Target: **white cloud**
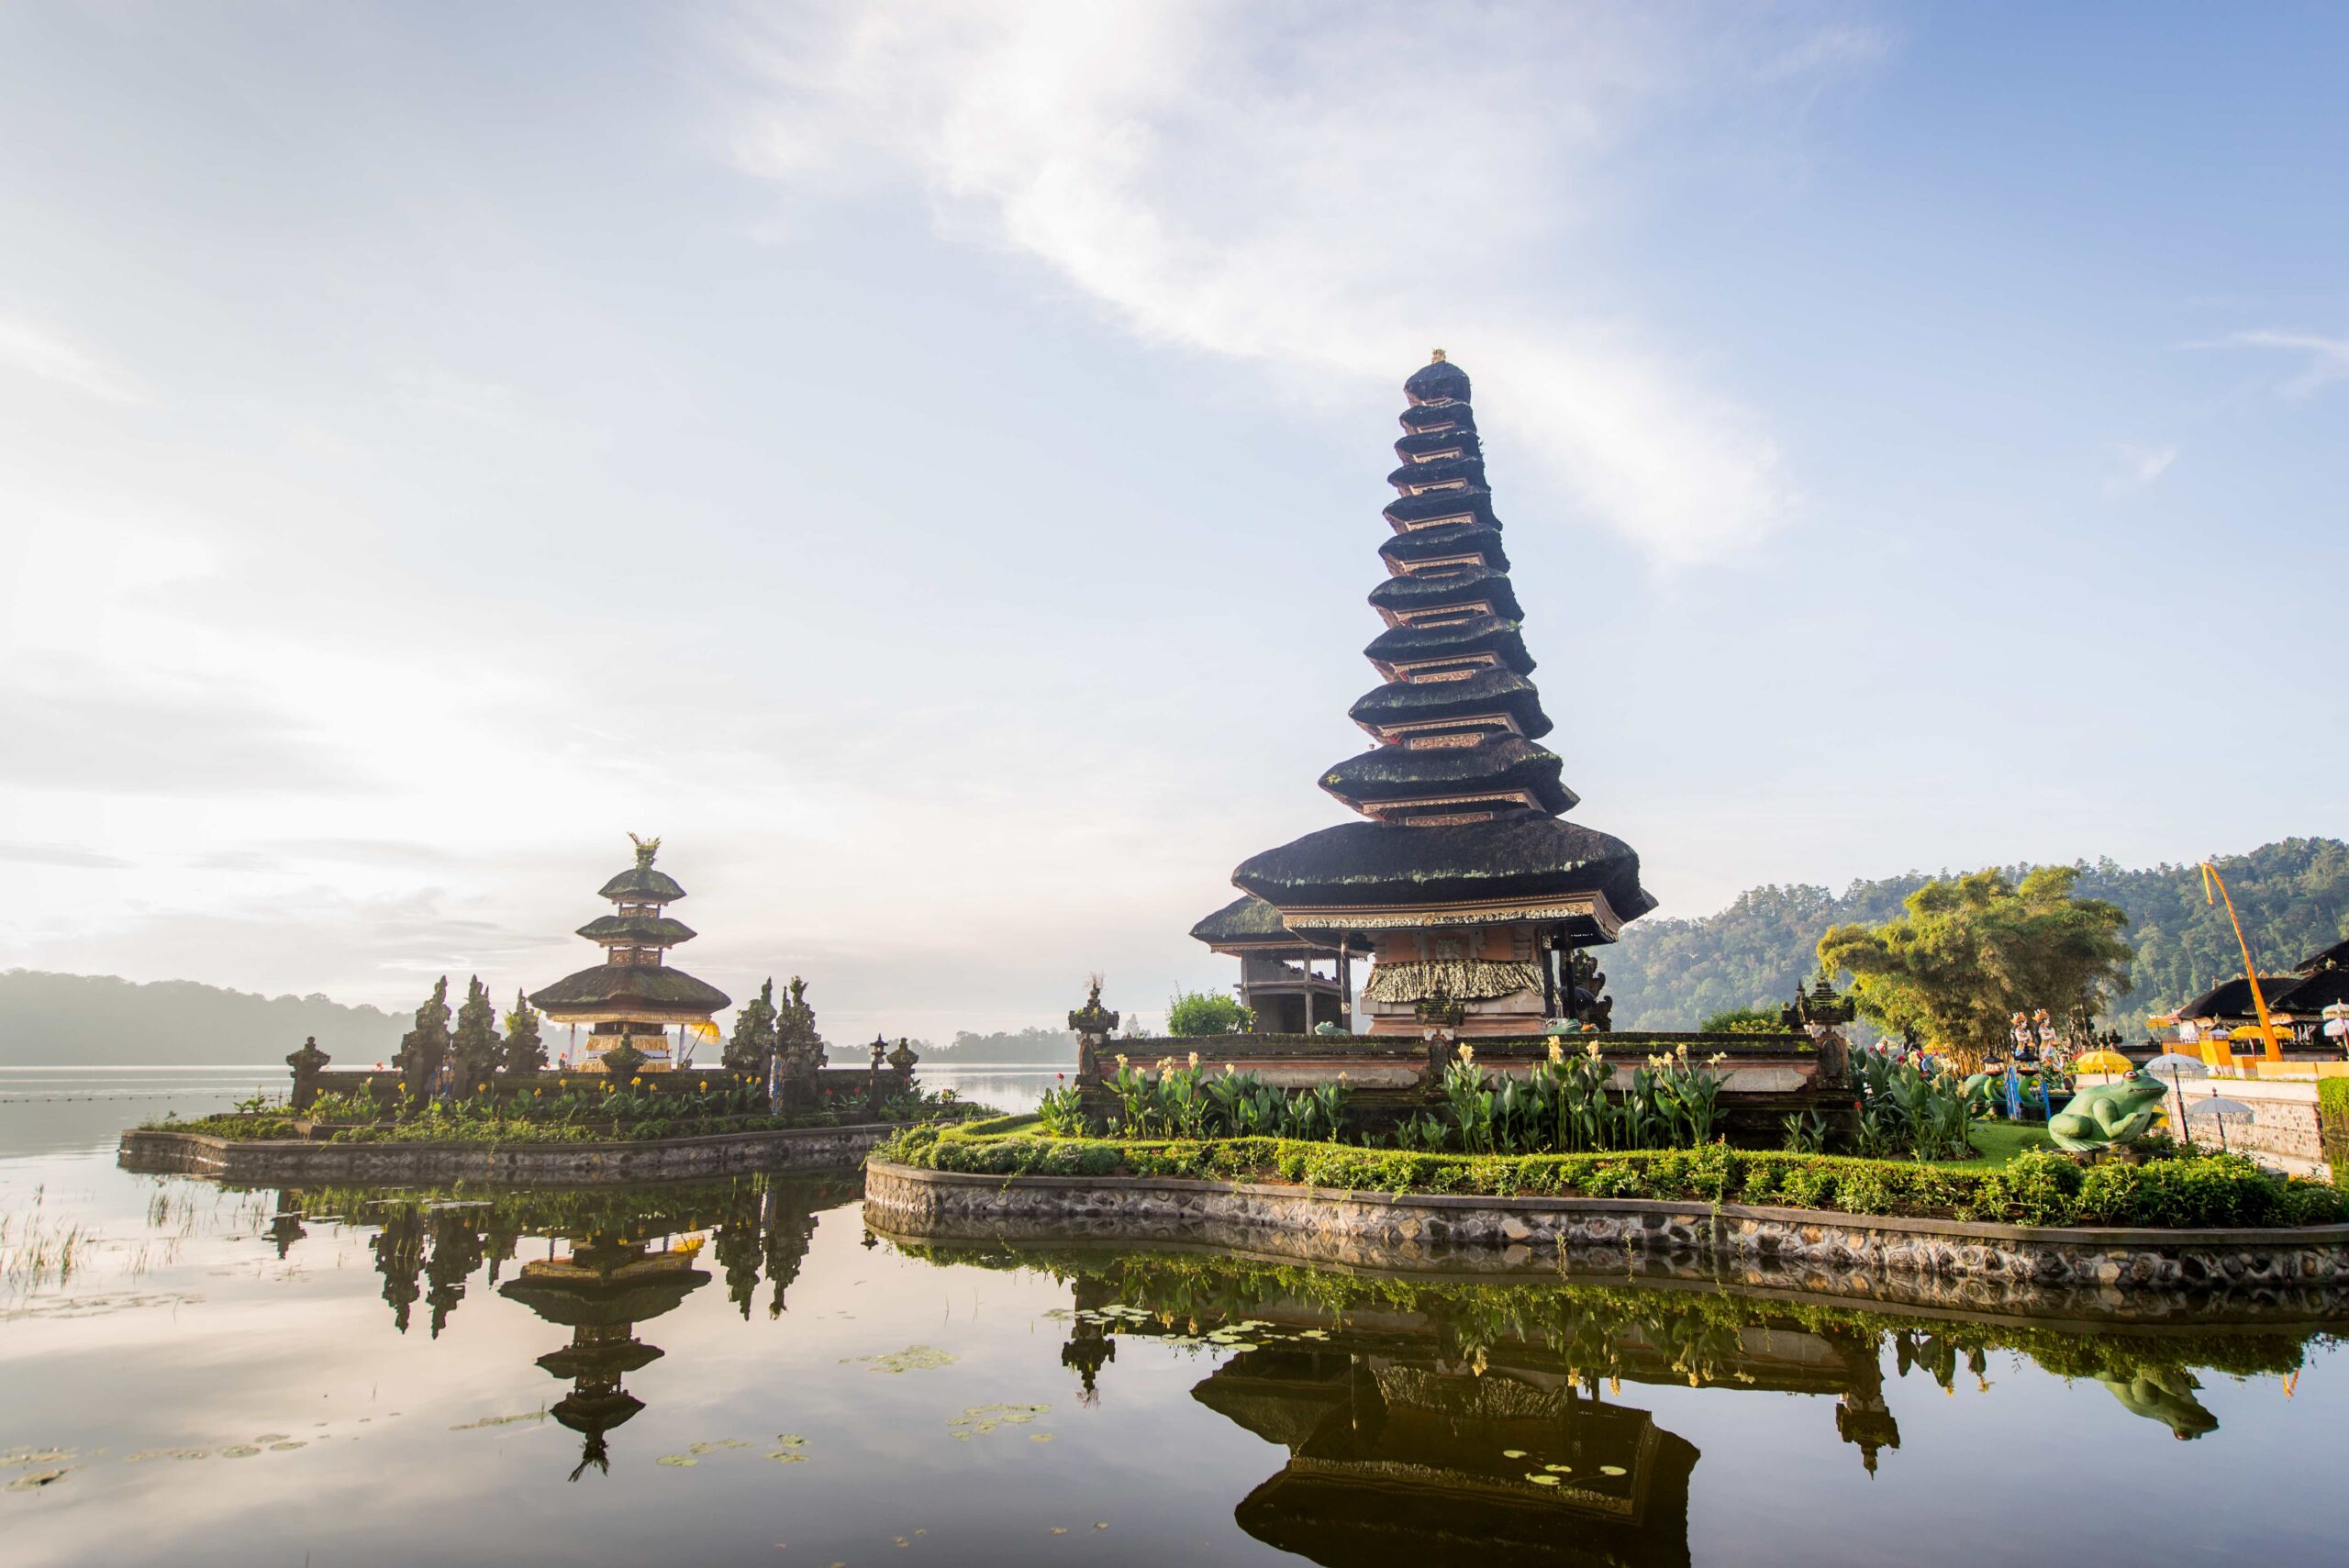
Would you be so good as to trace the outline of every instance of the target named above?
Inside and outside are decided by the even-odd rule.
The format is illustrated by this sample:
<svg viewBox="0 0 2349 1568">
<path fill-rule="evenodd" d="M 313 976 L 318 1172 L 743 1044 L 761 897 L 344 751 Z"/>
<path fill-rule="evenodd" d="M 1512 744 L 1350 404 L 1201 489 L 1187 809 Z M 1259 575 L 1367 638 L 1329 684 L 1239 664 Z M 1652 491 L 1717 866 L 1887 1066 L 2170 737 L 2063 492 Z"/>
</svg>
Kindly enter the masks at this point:
<svg viewBox="0 0 2349 1568">
<path fill-rule="evenodd" d="M 2118 443 L 2110 450 L 2110 468 L 2102 487 L 2108 499 L 2145 488 L 2159 479 L 2173 464 L 2179 453 L 2175 446 L 2152 447 L 2130 443 Z"/>
<path fill-rule="evenodd" d="M 842 4 L 738 23 L 726 42 L 756 85 L 734 148 L 746 168 L 794 183 L 854 189 L 875 176 L 919 181 L 950 234 L 1034 258 L 1144 341 L 1244 360 L 1276 376 L 1385 385 L 1441 342 L 1479 379 L 1483 422 L 1505 450 L 1530 457 L 1572 500 L 1666 560 L 1700 560 L 1763 534 L 1789 505 L 1778 449 L 1757 415 L 1715 391 L 1639 326 L 1632 282 L 1610 277 L 1598 255 L 1626 202 L 1623 147 L 1730 95 L 1846 68 L 1875 54 L 1867 35 L 1834 27 L 1743 36 L 1714 12 L 1541 6 L 1455 10 L 1328 8 L 1308 20 L 1234 5 L 1042 3 L 934 12 Z"/>
<path fill-rule="evenodd" d="M 2303 356 L 2305 362 L 2302 371 L 2283 384 L 2282 390 L 2289 396 L 2304 396 L 2335 381 L 2349 379 L 2349 338 L 2330 338 L 2306 332 L 2269 329 L 2235 332 L 2211 345 L 2273 349 L 2291 351 Z"/>
<path fill-rule="evenodd" d="M 98 400 L 129 406 L 150 403 L 150 395 L 136 378 L 52 331 L 18 317 L 0 317 L 0 363 L 45 380 L 58 383 Z"/>
</svg>

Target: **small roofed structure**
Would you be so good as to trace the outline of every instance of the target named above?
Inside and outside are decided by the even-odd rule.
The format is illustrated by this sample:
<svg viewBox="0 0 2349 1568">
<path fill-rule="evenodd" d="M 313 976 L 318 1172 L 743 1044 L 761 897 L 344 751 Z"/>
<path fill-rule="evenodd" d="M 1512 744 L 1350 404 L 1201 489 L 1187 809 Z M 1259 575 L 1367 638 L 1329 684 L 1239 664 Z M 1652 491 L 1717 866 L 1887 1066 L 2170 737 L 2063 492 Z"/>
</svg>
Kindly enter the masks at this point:
<svg viewBox="0 0 2349 1568">
<path fill-rule="evenodd" d="M 2259 986 L 2281 1045 L 2304 1059 L 2311 1053 L 2338 1056 L 2339 1046 L 2321 1033 L 2325 1007 L 2349 1005 L 2349 940 L 2311 953 L 2288 975 L 2260 975 Z M 2249 982 L 2239 976 L 2224 981 L 2178 1007 L 2173 1015 L 2188 1042 L 2211 1037 L 2217 1030 L 2257 1029 L 2258 1020 Z"/>
<path fill-rule="evenodd" d="M 1459 1012 L 1464 1035 L 1533 1034 L 1550 1018 L 1590 1016 L 1598 999 L 1575 996 L 1570 954 L 1614 940 L 1620 926 L 1655 907 L 1641 884 L 1638 854 L 1619 838 L 1560 818 L 1577 805 L 1556 753 L 1537 743 L 1555 728 L 1537 690 L 1486 475 L 1467 375 L 1441 352 L 1405 382 L 1393 499 L 1382 513 L 1393 534 L 1379 549 L 1388 578 L 1369 595 L 1386 628 L 1364 651 L 1382 681 L 1348 712 L 1374 746 L 1325 770 L 1320 785 L 1364 819 L 1315 832 L 1243 861 L 1231 881 L 1276 915 L 1284 939 L 1334 949 L 1364 942 L 1375 958 L 1363 993 L 1375 1034 L 1416 1031 L 1422 1013 Z M 1193 933 L 1229 951 L 1207 929 L 1238 911 L 1264 921 L 1243 899 Z"/>
<path fill-rule="evenodd" d="M 601 1070 L 603 1054 L 625 1042 L 646 1056 L 645 1067 L 665 1070 L 676 1062 L 689 1035 L 712 1040 L 718 1036 L 713 1015 L 731 1003 L 719 989 L 664 962 L 667 950 L 695 937 L 695 930 L 665 914 L 665 906 L 687 895 L 674 877 L 653 866 L 662 840 L 629 835 L 635 848 L 635 863 L 606 883 L 598 894 L 614 904 L 616 910 L 580 928 L 577 933 L 605 949 L 604 961 L 531 994 L 529 999 L 548 1018 L 571 1025 L 575 1040 L 578 1025 L 590 1025 L 586 1060 L 573 1063 L 586 1072 Z M 677 1029 L 674 1053 L 668 1032 Z"/>
<path fill-rule="evenodd" d="M 1241 960 L 1240 1000 L 1254 1016 L 1253 1032 L 1264 1034 L 1306 1034 L 1325 1022 L 1352 1030 L 1353 998 L 1351 960 L 1374 951 L 1368 939 L 1351 933 L 1306 937 L 1288 929 L 1275 907 L 1252 895 L 1245 895 L 1195 924 L 1190 934 L 1214 951 Z M 1316 968 L 1322 962 L 1330 965 L 1326 975 Z"/>
</svg>

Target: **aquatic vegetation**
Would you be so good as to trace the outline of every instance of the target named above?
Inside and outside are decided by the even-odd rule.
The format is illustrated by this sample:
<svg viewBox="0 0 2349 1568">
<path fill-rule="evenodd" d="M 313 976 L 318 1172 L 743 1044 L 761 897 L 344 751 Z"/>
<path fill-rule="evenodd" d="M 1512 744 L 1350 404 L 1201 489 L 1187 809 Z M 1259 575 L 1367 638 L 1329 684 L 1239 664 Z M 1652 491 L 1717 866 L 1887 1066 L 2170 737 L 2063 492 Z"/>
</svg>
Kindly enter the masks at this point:
<svg viewBox="0 0 2349 1568">
<path fill-rule="evenodd" d="M 928 1345 L 913 1345 L 903 1351 L 882 1355 L 840 1358 L 841 1364 L 868 1363 L 871 1370 L 881 1373 L 900 1373 L 911 1371 L 934 1369 L 955 1363 L 958 1359 L 954 1354 Z"/>
</svg>

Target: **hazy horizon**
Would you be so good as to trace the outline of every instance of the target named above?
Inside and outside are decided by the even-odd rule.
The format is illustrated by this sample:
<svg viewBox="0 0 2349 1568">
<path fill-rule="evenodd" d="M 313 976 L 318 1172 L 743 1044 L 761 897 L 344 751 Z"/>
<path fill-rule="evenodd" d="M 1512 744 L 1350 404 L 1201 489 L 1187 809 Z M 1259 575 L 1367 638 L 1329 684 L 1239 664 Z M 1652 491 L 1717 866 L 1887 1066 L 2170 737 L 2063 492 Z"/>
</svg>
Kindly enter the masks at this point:
<svg viewBox="0 0 2349 1568">
<path fill-rule="evenodd" d="M 1539 682 L 1582 821 L 1629 840 L 1665 917 L 1709 914 L 1748 887 L 2101 855 L 2138 867 L 2343 829 L 2340 614 L 2314 593 L 2349 570 L 2339 498 L 2349 477 L 2349 214 L 2326 200 L 2349 116 L 2332 80 L 2349 17 L 2147 6 L 2120 15 L 1924 5 L 1487 6 L 1429 28 L 1423 7 L 1008 5 L 932 9 L 827 4 L 440 8 L 15 6 L 0 20 L 0 441 L 2 967 L 183 980 L 408 1010 L 438 973 L 540 986 L 596 957 L 576 936 L 636 832 L 660 835 L 698 937 L 674 961 L 735 995 L 798 973 L 834 1040 L 1056 1023 L 1099 970 L 1129 1010 L 1235 974 L 1186 937 L 1244 856 L 1347 817 L 1314 780 L 1365 740 L 1343 715 L 1363 691 L 1400 381 L 1441 344 L 1470 374 Z"/>
</svg>

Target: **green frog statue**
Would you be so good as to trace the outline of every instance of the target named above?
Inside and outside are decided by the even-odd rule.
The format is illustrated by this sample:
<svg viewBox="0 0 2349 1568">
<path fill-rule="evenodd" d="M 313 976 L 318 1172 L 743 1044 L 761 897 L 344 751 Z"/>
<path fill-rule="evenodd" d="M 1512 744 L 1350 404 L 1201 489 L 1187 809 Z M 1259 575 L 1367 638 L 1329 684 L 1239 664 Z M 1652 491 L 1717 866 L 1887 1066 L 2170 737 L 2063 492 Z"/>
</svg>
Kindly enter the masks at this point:
<svg viewBox="0 0 2349 1568">
<path fill-rule="evenodd" d="M 2073 1152 L 2097 1151 L 2126 1144 L 2149 1130 L 2168 1092 L 2167 1087 L 2149 1073 L 2139 1070 L 2110 1083 L 2091 1086 L 2075 1095 L 2050 1120 L 2049 1132 L 2057 1148 Z"/>
</svg>

